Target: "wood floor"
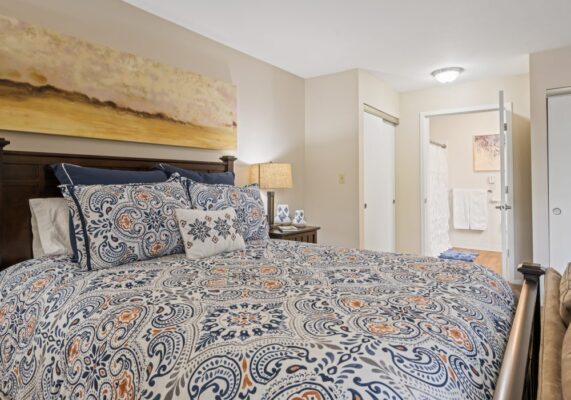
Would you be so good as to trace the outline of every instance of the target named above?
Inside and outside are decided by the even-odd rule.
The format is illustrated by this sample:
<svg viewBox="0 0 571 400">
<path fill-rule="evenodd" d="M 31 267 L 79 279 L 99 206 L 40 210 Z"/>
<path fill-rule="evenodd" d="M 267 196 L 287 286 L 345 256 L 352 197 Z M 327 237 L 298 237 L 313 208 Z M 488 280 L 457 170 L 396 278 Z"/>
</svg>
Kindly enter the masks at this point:
<svg viewBox="0 0 571 400">
<path fill-rule="evenodd" d="M 479 253 L 479 255 L 474 262 L 479 265 L 482 265 L 486 267 L 500 275 L 502 275 L 502 253 L 500 252 L 489 251 L 473 249 L 458 248 L 454 248 L 454 250 L 471 252 L 475 253 Z M 515 284 L 509 283 L 517 298 L 519 297 L 521 290 L 522 286 L 519 284 Z"/>
<path fill-rule="evenodd" d="M 500 252 L 480 250 L 476 249 L 454 248 L 454 250 L 471 252 L 475 253 L 479 253 L 479 256 L 475 259 L 474 263 L 484 266 L 497 273 L 501 275 L 502 273 L 502 253 Z"/>
</svg>

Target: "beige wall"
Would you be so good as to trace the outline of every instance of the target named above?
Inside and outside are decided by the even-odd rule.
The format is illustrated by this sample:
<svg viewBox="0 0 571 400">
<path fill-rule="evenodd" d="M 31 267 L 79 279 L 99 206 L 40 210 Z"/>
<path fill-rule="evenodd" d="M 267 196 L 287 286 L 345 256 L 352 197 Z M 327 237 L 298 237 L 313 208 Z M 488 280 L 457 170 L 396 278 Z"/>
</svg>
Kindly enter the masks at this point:
<svg viewBox="0 0 571 400">
<path fill-rule="evenodd" d="M 319 234 L 319 242 L 328 244 L 355 247 L 359 246 L 358 179 L 358 129 L 359 124 L 358 103 L 358 75 L 356 70 L 344 72 L 306 80 L 306 87 L 305 182 L 305 192 L 304 199 L 307 222 L 323 227 Z M 345 183 L 339 183 L 339 175 L 344 175 Z"/>
<path fill-rule="evenodd" d="M 548 177 L 547 134 L 546 91 L 552 88 L 571 87 L 571 47 L 530 54 L 531 117 L 532 178 L 533 186 L 533 247 L 534 261 L 549 266 L 549 238 Z"/>
<path fill-rule="evenodd" d="M 367 104 L 392 115 L 398 117 L 398 94 L 375 76 L 363 70 L 352 70 L 306 80 L 306 165 L 304 202 L 308 222 L 321 226 L 319 243 L 355 247 L 359 247 L 362 234 L 362 212 L 363 196 L 362 181 L 363 103 Z M 344 177 L 345 183 L 340 183 L 340 174 Z"/>
<path fill-rule="evenodd" d="M 480 172 L 474 171 L 473 147 L 473 139 L 474 135 L 499 134 L 499 112 L 494 111 L 476 113 L 438 116 L 430 118 L 430 139 L 447 145 L 448 167 L 448 185 L 450 189 L 472 189 L 493 190 L 488 195 L 488 225 L 486 230 L 480 231 L 475 230 L 453 229 L 452 199 L 450 194 L 450 215 L 449 228 L 450 241 L 453 247 L 495 251 L 501 251 L 502 246 L 501 225 L 501 212 L 494 207 L 499 203 L 493 203 L 492 200 L 499 200 L 501 195 L 500 189 L 501 181 L 500 172 Z M 491 176 L 494 181 L 491 185 L 489 182 Z"/>
<path fill-rule="evenodd" d="M 236 152 L 225 152 L 174 147 L 19 133 L 2 133 L 12 143 L 8 149 L 19 150 L 133 156 L 173 159 L 215 160 L 223 154 L 235 154 L 241 163 L 272 161 L 292 162 L 295 188 L 277 193 L 277 201 L 289 203 L 292 209 L 303 207 L 304 177 L 304 80 L 291 74 L 142 11 L 118 0 L 49 0 L 20 0 L 0 2 L 0 14 L 43 26 L 49 29 L 145 57 L 235 84 L 238 88 L 238 147 Z M 246 166 L 237 166 L 239 184 L 246 181 Z"/>
<path fill-rule="evenodd" d="M 359 100 L 360 105 L 367 104 L 395 117 L 399 117 L 399 93 L 392 88 L 375 75 L 365 70 L 358 70 Z"/>
<path fill-rule="evenodd" d="M 517 173 L 515 177 L 517 213 L 516 218 L 516 246 L 525 253 L 520 257 L 531 258 L 531 211 L 529 149 L 529 75 L 519 75 L 495 79 L 448 85 L 444 85 L 429 89 L 402 93 L 400 97 L 400 124 L 397 129 L 397 251 L 415 253 L 419 253 L 421 249 L 421 226 L 420 171 L 420 151 L 419 114 L 423 112 L 493 104 L 498 104 L 498 91 L 504 90 L 507 101 L 513 102 L 514 118 L 514 162 Z"/>
</svg>

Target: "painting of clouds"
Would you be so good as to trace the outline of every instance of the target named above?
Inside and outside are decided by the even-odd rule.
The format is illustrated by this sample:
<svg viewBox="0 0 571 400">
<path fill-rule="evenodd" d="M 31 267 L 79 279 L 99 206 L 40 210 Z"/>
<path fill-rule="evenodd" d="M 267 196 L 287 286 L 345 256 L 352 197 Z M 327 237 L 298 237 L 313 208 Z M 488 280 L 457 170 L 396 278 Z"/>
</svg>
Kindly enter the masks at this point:
<svg viewBox="0 0 571 400">
<path fill-rule="evenodd" d="M 58 135 L 214 149 L 235 149 L 237 141 L 236 108 L 236 86 L 137 56 L 56 33 L 10 18 L 0 16 L 0 129 Z"/>
<path fill-rule="evenodd" d="M 474 167 L 474 171 L 500 171 L 500 163 L 501 159 L 500 150 L 500 134 L 492 134 L 490 135 L 477 135 L 473 137 L 473 147 Z"/>
</svg>

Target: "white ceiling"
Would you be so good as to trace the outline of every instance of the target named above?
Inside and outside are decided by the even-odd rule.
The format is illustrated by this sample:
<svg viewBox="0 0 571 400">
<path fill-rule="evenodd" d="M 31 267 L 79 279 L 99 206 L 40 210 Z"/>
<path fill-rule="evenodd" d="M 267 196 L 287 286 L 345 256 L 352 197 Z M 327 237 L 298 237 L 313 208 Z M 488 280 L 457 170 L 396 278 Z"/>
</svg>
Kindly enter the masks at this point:
<svg viewBox="0 0 571 400">
<path fill-rule="evenodd" d="M 217 41 L 305 78 L 356 68 L 371 70 L 396 89 L 403 91 L 432 86 L 436 84 L 429 75 L 432 70 L 447 66 L 461 66 L 467 70 L 460 79 L 470 80 L 528 72 L 528 54 L 537 51 L 571 45 L 571 0 L 223 0 L 123 0 L 128 3 Z"/>
</svg>

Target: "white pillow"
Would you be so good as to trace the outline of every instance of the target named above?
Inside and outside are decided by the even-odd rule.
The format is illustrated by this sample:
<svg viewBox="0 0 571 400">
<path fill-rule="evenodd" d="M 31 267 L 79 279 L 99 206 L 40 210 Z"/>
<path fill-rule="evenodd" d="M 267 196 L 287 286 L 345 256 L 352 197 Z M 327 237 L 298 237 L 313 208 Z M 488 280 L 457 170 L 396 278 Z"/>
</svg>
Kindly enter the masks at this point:
<svg viewBox="0 0 571 400">
<path fill-rule="evenodd" d="M 42 256 L 61 255 L 72 255 L 69 233 L 69 211 L 67 203 L 64 198 L 42 198 L 40 199 L 29 199 L 32 221 L 33 245 L 33 257 L 38 258 Z"/>
<path fill-rule="evenodd" d="M 35 214 L 32 208 L 32 204 L 31 203 L 33 199 L 30 199 L 31 220 L 32 238 L 32 250 L 34 259 L 42 257 L 44 254 L 41 244 L 38 230 L 38 226 Z"/>
<path fill-rule="evenodd" d="M 191 209 L 176 209 L 176 215 L 178 220 L 187 258 L 192 259 L 198 259 L 226 252 L 238 250 L 245 248 L 245 244 L 240 223 L 237 218 L 236 211 L 232 208 L 226 208 L 226 209 L 214 211 L 207 211 Z"/>
</svg>

